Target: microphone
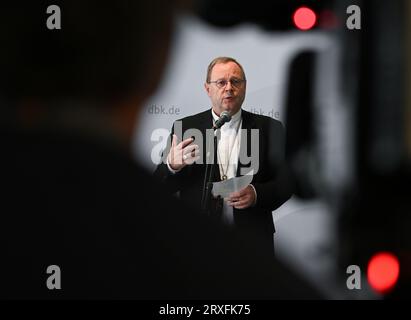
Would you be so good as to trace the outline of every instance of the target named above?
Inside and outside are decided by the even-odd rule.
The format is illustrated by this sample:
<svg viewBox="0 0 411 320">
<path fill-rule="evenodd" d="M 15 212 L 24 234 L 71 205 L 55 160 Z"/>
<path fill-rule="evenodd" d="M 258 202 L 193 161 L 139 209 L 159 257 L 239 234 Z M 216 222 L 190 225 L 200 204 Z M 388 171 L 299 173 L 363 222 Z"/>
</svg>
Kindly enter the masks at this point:
<svg viewBox="0 0 411 320">
<path fill-rule="evenodd" d="M 220 116 L 220 117 L 215 123 L 213 126 L 213 129 L 216 130 L 222 127 L 225 123 L 230 121 L 231 120 L 231 116 L 229 112 L 227 111 L 223 111 Z"/>
</svg>

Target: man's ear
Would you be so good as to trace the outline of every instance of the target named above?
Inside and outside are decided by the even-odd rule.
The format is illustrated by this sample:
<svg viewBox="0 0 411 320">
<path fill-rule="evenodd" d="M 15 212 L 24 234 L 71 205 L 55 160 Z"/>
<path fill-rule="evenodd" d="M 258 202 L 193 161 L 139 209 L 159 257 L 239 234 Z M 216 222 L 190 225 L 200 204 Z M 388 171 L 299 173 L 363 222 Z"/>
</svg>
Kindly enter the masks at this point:
<svg viewBox="0 0 411 320">
<path fill-rule="evenodd" d="M 206 91 L 208 96 L 210 96 L 210 87 L 208 83 L 205 83 L 204 85 L 205 91 Z"/>
</svg>

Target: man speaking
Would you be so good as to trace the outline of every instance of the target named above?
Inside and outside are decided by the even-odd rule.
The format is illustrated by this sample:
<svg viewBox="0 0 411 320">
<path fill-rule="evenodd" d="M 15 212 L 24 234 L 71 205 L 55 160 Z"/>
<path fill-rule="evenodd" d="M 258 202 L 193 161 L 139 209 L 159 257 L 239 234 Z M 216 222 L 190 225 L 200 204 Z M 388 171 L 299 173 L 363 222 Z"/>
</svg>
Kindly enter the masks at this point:
<svg viewBox="0 0 411 320">
<path fill-rule="evenodd" d="M 280 122 L 268 117 L 247 112 L 241 108 L 246 94 L 246 77 L 243 67 L 232 57 L 217 57 L 208 65 L 205 88 L 210 99 L 212 108 L 198 114 L 176 121 L 173 126 L 171 140 L 155 173 L 173 192 L 179 192 L 182 200 L 198 206 L 204 197 L 206 165 L 211 163 L 214 174 L 210 179 L 214 182 L 222 181 L 241 176 L 248 170 L 252 177 L 252 182 L 242 189 L 232 193 L 223 199 L 211 196 L 206 200 L 213 216 L 234 227 L 238 230 L 256 233 L 266 238 L 266 243 L 272 250 L 274 228 L 272 212 L 289 199 L 293 191 L 291 180 L 288 175 L 284 159 L 284 129 Z M 211 149 L 207 135 L 211 128 L 217 129 L 218 141 L 215 156 L 216 161 L 209 161 Z M 201 133 L 200 138 L 191 136 L 194 129 Z"/>
</svg>

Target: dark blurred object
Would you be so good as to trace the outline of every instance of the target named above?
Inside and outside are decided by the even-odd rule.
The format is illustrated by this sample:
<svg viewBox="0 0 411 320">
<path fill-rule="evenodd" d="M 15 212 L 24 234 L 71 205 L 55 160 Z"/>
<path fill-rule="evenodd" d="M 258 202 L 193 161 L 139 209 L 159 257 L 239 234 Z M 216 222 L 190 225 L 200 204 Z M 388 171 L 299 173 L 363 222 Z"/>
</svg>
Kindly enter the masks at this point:
<svg viewBox="0 0 411 320">
<path fill-rule="evenodd" d="M 286 156 L 293 173 L 296 187 L 295 193 L 298 197 L 306 199 L 312 198 L 319 196 L 316 184 L 319 177 L 315 174 L 319 171 L 314 167 L 319 164 L 316 155 L 315 149 L 317 141 L 314 130 L 314 124 L 315 112 L 313 108 L 314 82 L 315 75 L 314 73 L 315 53 L 310 51 L 300 53 L 291 61 L 286 96 L 286 122 L 287 127 L 286 134 Z"/>
<path fill-rule="evenodd" d="M 199 16 L 209 23 L 222 27 L 230 27 L 242 23 L 254 23 L 268 30 L 281 31 L 295 29 L 293 21 L 293 14 L 299 8 L 305 6 L 310 8 L 320 16 L 324 18 L 320 23 L 323 27 L 333 27 L 337 22 L 333 14 L 330 15 L 330 10 L 333 6 L 334 0 L 293 0 L 271 1 L 258 0 L 251 3 L 247 2 L 241 2 L 233 0 L 224 1 L 214 0 L 197 0 L 197 11 Z"/>
<path fill-rule="evenodd" d="M 405 41 L 408 31 L 406 22 L 409 18 L 408 1 L 403 0 L 385 1 L 361 1 L 361 8 L 363 13 L 363 28 L 361 32 L 345 33 L 343 37 L 345 52 L 345 84 L 347 91 L 351 93 L 356 112 L 356 126 L 357 130 L 356 143 L 357 183 L 347 194 L 345 205 L 341 208 L 340 223 L 340 261 L 341 269 L 352 263 L 360 265 L 366 270 L 366 265 L 373 254 L 382 251 L 392 252 L 400 258 L 401 272 L 398 288 L 391 293 L 391 297 L 408 297 L 406 291 L 410 289 L 409 261 L 411 256 L 411 239 L 409 231 L 411 227 L 411 203 L 408 190 L 411 183 L 410 159 L 407 154 L 406 135 L 406 127 L 411 126 L 405 119 L 407 107 L 405 99 L 410 83 L 406 82 L 407 68 L 406 49 L 410 42 Z"/>
<path fill-rule="evenodd" d="M 7 189 L 2 192 L 0 234 L 2 254 L 0 299 L 223 299 L 319 298 L 317 293 L 281 264 L 261 253 L 259 242 L 252 242 L 249 237 L 241 236 L 212 222 L 197 209 L 183 207 L 164 190 L 122 150 L 97 143 L 92 139 L 57 131 L 32 132 L 13 132 L 0 130 L 3 149 L 0 172 Z M 61 267 L 62 290 L 48 290 L 46 269 L 50 264 Z"/>
<path fill-rule="evenodd" d="M 37 99 L 48 100 L 51 104 L 62 97 L 73 100 L 85 99 L 90 103 L 97 103 L 101 106 L 109 101 L 125 97 L 133 93 L 136 87 L 144 91 L 153 89 L 156 80 L 154 76 L 158 74 L 163 65 L 152 66 L 152 73 L 148 69 L 148 64 L 142 62 L 152 59 L 165 60 L 170 39 L 172 21 L 170 14 L 174 9 L 175 1 L 165 2 L 161 5 L 161 9 L 154 3 L 143 1 L 135 4 L 131 2 L 113 3 L 109 6 L 101 6 L 98 1 L 89 1 L 78 7 L 58 1 L 24 2 L 24 6 L 9 2 L 2 5 L 0 37 L 3 41 L 2 46 L 9 49 L 0 51 L 0 85 L 2 98 L 11 100 L 22 96 Z M 46 21 L 50 15 L 45 12 L 50 4 L 61 6 L 62 30 L 47 30 Z M 135 19 L 129 19 L 123 11 L 125 5 L 130 13 L 135 15 Z M 155 17 L 156 21 L 147 28 L 147 17 Z M 160 44 L 151 39 L 163 38 L 164 43 Z M 146 74 L 144 78 L 135 75 Z M 13 29 L 13 36 L 9 33 Z"/>
</svg>

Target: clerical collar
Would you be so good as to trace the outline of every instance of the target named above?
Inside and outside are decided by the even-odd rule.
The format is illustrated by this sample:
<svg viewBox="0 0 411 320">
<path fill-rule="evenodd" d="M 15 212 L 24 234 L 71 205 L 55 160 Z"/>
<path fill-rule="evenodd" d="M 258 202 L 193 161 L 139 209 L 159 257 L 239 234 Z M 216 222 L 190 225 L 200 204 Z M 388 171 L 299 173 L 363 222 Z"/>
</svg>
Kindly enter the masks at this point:
<svg viewBox="0 0 411 320">
<path fill-rule="evenodd" d="M 223 127 L 229 125 L 227 126 L 232 127 L 235 125 L 241 120 L 242 111 L 241 107 L 234 115 L 232 115 L 231 121 L 223 125 Z M 219 118 L 219 116 L 215 113 L 213 109 L 211 109 L 212 114 L 214 121 L 217 121 Z"/>
</svg>

